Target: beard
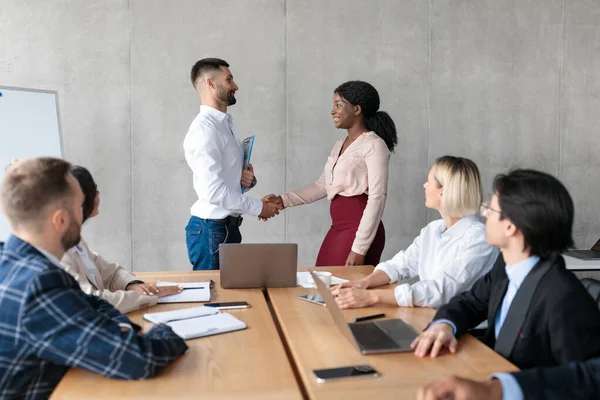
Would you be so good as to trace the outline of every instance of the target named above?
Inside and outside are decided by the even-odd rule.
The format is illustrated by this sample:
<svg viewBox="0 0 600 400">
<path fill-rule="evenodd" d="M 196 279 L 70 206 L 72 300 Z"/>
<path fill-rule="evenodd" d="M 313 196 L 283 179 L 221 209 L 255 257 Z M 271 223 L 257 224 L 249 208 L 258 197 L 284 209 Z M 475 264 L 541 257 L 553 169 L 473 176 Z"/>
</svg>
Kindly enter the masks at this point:
<svg viewBox="0 0 600 400">
<path fill-rule="evenodd" d="M 70 226 L 61 239 L 61 244 L 65 252 L 73 247 L 78 244 L 81 240 L 81 226 L 76 222 L 72 215 Z"/>
<path fill-rule="evenodd" d="M 228 90 L 225 88 L 221 86 L 220 85 L 217 89 L 217 95 L 219 100 L 223 102 L 228 106 L 234 105 L 237 101 L 233 93 L 233 91 Z"/>
</svg>

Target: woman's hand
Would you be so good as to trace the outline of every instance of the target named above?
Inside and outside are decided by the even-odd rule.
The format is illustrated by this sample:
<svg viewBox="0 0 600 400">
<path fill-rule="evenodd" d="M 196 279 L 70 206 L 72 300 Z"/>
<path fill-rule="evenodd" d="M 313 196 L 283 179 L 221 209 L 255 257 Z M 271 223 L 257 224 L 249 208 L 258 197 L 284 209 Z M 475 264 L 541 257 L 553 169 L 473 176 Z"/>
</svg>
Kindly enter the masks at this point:
<svg viewBox="0 0 600 400">
<path fill-rule="evenodd" d="M 366 256 L 351 251 L 347 258 L 345 265 L 345 266 L 349 266 L 364 265 L 365 257 Z"/>
</svg>

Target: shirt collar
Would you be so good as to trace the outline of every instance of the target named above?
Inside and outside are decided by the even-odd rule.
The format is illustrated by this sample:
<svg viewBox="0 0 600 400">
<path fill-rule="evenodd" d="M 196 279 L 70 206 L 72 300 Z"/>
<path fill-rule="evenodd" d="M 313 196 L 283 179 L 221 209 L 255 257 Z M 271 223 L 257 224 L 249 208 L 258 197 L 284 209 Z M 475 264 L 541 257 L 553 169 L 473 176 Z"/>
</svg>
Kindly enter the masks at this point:
<svg viewBox="0 0 600 400">
<path fill-rule="evenodd" d="M 475 223 L 479 221 L 475 215 L 471 215 L 463 217 L 448 229 L 446 229 L 445 221 L 440 227 L 440 231 L 439 233 L 440 237 L 452 236 L 453 237 L 461 237 L 466 231 L 470 227 Z"/>
<path fill-rule="evenodd" d="M 57 266 L 60 266 L 60 261 L 57 257 L 43 249 L 40 248 L 32 245 L 32 247 L 33 247 Z"/>
<path fill-rule="evenodd" d="M 505 269 L 506 273 L 510 282 L 515 285 L 519 288 L 527 276 L 534 267 L 539 262 L 540 258 L 536 256 L 532 256 L 512 266 L 505 265 Z"/>
<path fill-rule="evenodd" d="M 204 105 L 200 105 L 200 113 L 209 115 L 216 119 L 221 123 L 226 119 L 232 120 L 230 115 L 226 113 L 224 113 L 212 107 Z"/>
</svg>

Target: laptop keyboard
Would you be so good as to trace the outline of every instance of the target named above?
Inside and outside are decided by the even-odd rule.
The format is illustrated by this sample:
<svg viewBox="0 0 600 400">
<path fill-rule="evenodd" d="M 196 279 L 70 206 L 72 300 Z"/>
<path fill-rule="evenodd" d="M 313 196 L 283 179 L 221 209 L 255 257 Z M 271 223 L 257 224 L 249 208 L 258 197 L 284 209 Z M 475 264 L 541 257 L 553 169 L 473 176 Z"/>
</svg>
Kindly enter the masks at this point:
<svg viewBox="0 0 600 400">
<path fill-rule="evenodd" d="M 374 323 L 354 323 L 349 325 L 350 328 L 358 342 L 366 349 L 388 349 L 399 348 L 399 345 L 394 341 Z"/>
</svg>

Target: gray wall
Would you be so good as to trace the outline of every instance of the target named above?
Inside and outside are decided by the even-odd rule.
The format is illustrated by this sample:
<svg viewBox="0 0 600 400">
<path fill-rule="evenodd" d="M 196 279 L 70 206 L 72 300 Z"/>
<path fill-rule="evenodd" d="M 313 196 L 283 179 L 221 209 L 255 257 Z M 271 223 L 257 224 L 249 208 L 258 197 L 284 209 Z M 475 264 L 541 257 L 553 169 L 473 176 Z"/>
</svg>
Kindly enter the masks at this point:
<svg viewBox="0 0 600 400">
<path fill-rule="evenodd" d="M 422 185 L 432 160 L 445 153 L 470 157 L 479 164 L 488 194 L 494 174 L 518 166 L 536 167 L 558 175 L 569 188 L 576 203 L 575 239 L 580 247 L 588 247 L 600 236 L 599 137 L 596 126 L 600 126 L 600 3 L 596 0 L 489 0 L 485 1 L 309 0 L 192 0 L 34 1 L 0 0 L 0 85 L 59 90 L 66 157 L 91 169 L 99 184 L 102 199 L 101 214 L 83 229 L 88 242 L 108 259 L 119 260 L 136 271 L 189 268 L 185 246 L 184 229 L 194 197 L 189 170 L 183 158 L 182 140 L 200 104 L 188 80 L 189 67 L 199 58 L 216 55 L 229 61 L 240 88 L 237 106 L 230 108 L 243 135 L 257 134 L 254 163 L 260 183 L 250 194 L 260 196 L 308 185 L 320 175 L 331 145 L 345 133 L 334 129 L 329 113 L 333 88 L 347 79 L 367 80 L 379 88 L 383 108 L 395 119 L 400 134 L 399 145 L 392 158 L 388 201 L 384 217 L 387 233 L 386 258 L 408 245 L 424 224 L 438 216 L 425 210 Z M 246 242 L 299 242 L 301 265 L 312 265 L 329 224 L 328 201 L 313 205 L 285 211 L 283 216 L 262 224 L 248 217 L 241 229 Z"/>
</svg>

